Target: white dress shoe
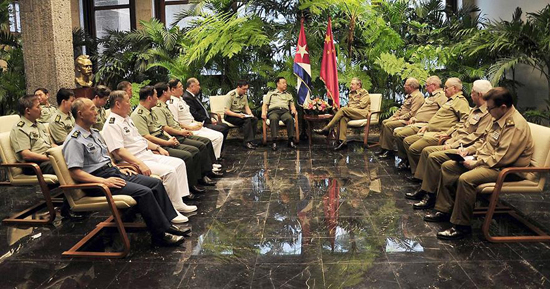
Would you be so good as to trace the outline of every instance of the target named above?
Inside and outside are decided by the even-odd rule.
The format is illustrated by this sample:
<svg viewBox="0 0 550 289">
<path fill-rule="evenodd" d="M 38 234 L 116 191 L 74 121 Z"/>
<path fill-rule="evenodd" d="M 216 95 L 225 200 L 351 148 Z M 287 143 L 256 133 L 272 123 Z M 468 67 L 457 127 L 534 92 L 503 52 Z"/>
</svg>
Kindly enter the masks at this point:
<svg viewBox="0 0 550 289">
<path fill-rule="evenodd" d="M 212 165 L 214 168 L 218 168 L 218 169 L 222 167 L 222 165 L 220 164 L 214 164 Z"/>
<path fill-rule="evenodd" d="M 197 206 L 191 205 L 186 205 L 184 202 L 182 206 L 175 207 L 176 211 L 183 213 L 189 213 L 193 212 L 197 210 Z"/>
<path fill-rule="evenodd" d="M 190 220 L 187 217 L 178 212 L 177 211 L 177 216 L 173 219 L 170 221 L 174 224 L 179 224 L 188 222 Z"/>
</svg>

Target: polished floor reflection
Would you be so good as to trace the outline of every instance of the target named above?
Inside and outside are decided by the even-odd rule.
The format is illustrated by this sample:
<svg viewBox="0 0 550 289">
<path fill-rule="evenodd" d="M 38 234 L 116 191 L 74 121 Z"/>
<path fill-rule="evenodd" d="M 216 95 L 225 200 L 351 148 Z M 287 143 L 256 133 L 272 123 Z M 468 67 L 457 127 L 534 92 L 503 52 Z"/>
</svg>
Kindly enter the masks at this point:
<svg viewBox="0 0 550 289">
<path fill-rule="evenodd" d="M 397 170 L 394 161 L 382 161 L 355 142 L 344 152 L 334 152 L 320 139 L 311 148 L 302 143 L 297 151 L 282 147 L 276 152 L 261 147 L 255 151 L 245 151 L 237 141 L 229 141 L 226 148 L 224 164 L 226 175 L 216 186 L 193 203 L 199 206 L 199 211 L 189 219 L 193 234 L 181 248 L 151 248 L 147 232 L 131 233 L 132 250 L 128 258 L 119 260 L 70 259 L 60 256 L 106 216 L 97 212 L 82 220 L 58 220 L 52 227 L 30 228 L 0 227 L 0 288 L 541 288 L 550 287 L 550 246 L 544 243 L 496 244 L 486 242 L 480 234 L 481 219 L 476 220 L 473 237 L 456 242 L 445 242 L 436 239 L 435 233 L 450 224 L 432 224 L 421 221 L 424 213 L 412 210 L 412 202 L 403 198 L 405 193 L 418 187 L 405 179 L 406 173 Z M 546 194 L 528 197 L 516 196 L 507 199 L 550 231 L 550 197 Z M 40 197 L 33 189 L 2 189 L 0 193 L 0 209 L 4 216 L 17 211 Z M 505 217 L 494 221 L 492 229 L 495 233 L 523 234 L 525 229 Z M 91 245 L 98 249 L 116 250 L 121 247 L 117 238 L 105 233 Z"/>
</svg>

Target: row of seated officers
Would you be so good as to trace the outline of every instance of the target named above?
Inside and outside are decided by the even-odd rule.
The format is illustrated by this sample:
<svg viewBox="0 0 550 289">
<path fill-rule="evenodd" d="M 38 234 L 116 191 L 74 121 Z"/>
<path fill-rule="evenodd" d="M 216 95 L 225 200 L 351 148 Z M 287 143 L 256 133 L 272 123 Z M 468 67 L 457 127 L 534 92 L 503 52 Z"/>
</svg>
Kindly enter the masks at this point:
<svg viewBox="0 0 550 289">
<path fill-rule="evenodd" d="M 103 86 L 95 86 L 94 99 L 76 98 L 70 89 L 60 89 L 56 96 L 58 104 L 57 109 L 50 105 L 48 90 L 41 88 L 36 90 L 34 95 L 22 97 L 19 101 L 20 121 L 11 129 L 10 140 L 18 161 L 38 163 L 43 173 L 54 174 L 53 168 L 46 155 L 48 148 L 63 144 L 63 153 L 72 177 L 76 182 L 93 182 L 106 184 L 113 193 L 131 195 L 138 203 L 138 208 L 152 235 L 153 244 L 162 245 L 178 245 L 189 232 L 173 225 L 187 222 L 188 218 L 181 214 L 194 212 L 198 207 L 185 204 L 185 200 L 194 199 L 196 195 L 206 192 L 204 186 L 216 185 L 212 178 L 223 177 L 220 161 L 224 140 L 228 127 L 223 124 L 213 122 L 200 102 L 198 107 L 196 96 L 201 89 L 197 79 L 192 78 L 187 81 L 187 89 L 184 94 L 182 82 L 176 80 L 142 88 L 139 92 L 139 106 L 131 113 L 131 83 L 121 82 L 114 92 Z M 137 166 L 142 174 L 138 175 L 131 170 L 118 168 L 114 159 Z M 111 111 L 106 111 L 104 107 L 108 101 Z M 148 176 L 152 174 L 159 176 L 160 180 Z M 96 195 L 99 193 L 89 190 L 88 194 Z M 240 86 L 249 86 L 245 81 Z M 48 123 L 49 129 L 45 128 L 44 123 Z"/>
</svg>

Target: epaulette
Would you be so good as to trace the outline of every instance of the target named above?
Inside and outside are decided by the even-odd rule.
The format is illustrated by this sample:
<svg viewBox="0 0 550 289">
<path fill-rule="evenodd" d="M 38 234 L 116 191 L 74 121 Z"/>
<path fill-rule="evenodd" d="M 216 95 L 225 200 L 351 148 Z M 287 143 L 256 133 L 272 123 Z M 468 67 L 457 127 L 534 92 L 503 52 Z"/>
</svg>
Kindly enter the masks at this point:
<svg viewBox="0 0 550 289">
<path fill-rule="evenodd" d="M 512 118 L 510 118 L 506 120 L 506 126 L 514 126 L 515 124 Z"/>
<path fill-rule="evenodd" d="M 167 101 L 171 104 L 173 104 L 174 100 L 175 99 L 170 99 Z"/>
<path fill-rule="evenodd" d="M 80 135 L 80 131 L 76 130 L 71 136 L 74 138 L 76 138 Z"/>
<path fill-rule="evenodd" d="M 55 119 L 55 122 L 60 123 L 61 120 L 61 116 L 59 115 L 57 115 Z"/>
<path fill-rule="evenodd" d="M 109 124 L 114 124 L 115 122 L 115 118 L 113 117 L 112 116 L 109 120 Z"/>
<path fill-rule="evenodd" d="M 24 121 L 20 121 L 17 125 L 19 127 L 23 127 L 25 123 Z"/>
<path fill-rule="evenodd" d="M 156 107 L 161 107 L 161 103 L 159 101 L 156 105 Z"/>
<path fill-rule="evenodd" d="M 90 128 L 94 131 L 99 132 L 99 130 L 95 128 Z"/>
<path fill-rule="evenodd" d="M 142 109 L 138 109 L 137 113 L 141 115 L 143 112 L 143 110 Z"/>
</svg>

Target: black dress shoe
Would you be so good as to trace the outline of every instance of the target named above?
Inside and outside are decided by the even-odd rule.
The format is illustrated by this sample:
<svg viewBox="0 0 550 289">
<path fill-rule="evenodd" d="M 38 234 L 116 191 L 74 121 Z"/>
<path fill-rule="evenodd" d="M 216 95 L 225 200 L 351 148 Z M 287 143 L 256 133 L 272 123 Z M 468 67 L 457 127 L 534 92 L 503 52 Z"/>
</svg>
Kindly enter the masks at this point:
<svg viewBox="0 0 550 289">
<path fill-rule="evenodd" d="M 248 149 L 255 150 L 256 148 L 256 146 L 255 146 L 250 142 L 247 143 L 243 146 Z"/>
<path fill-rule="evenodd" d="M 201 194 L 206 192 L 206 190 L 204 188 L 197 185 L 193 185 L 195 186 L 191 186 L 190 189 L 191 193 L 197 194 Z"/>
<path fill-rule="evenodd" d="M 292 140 L 288 142 L 288 147 L 295 149 L 297 148 L 297 147 L 294 142 L 294 140 L 293 142 Z"/>
<path fill-rule="evenodd" d="M 158 246 L 177 246 L 183 243 L 185 240 L 183 236 L 178 236 L 165 232 L 163 235 L 157 236 L 152 237 L 152 241 L 153 245 Z"/>
<path fill-rule="evenodd" d="M 278 144 L 274 143 L 272 145 L 272 151 L 277 151 L 277 145 Z"/>
<path fill-rule="evenodd" d="M 321 129 L 314 129 L 313 131 L 314 133 L 326 136 L 330 135 L 329 134 L 329 130 Z"/>
<path fill-rule="evenodd" d="M 437 211 L 434 213 L 428 214 L 424 217 L 424 221 L 429 222 L 446 222 L 450 220 L 450 214 L 442 212 Z"/>
<path fill-rule="evenodd" d="M 406 179 L 411 182 L 416 183 L 422 183 L 422 180 L 419 179 L 414 177 L 415 176 L 407 176 Z"/>
<path fill-rule="evenodd" d="M 185 203 L 185 201 L 198 199 L 198 196 L 196 194 L 190 193 L 189 195 L 182 197 L 182 199 Z M 205 191 L 204 188 L 203 191 Z M 192 192 L 192 189 L 191 190 Z"/>
<path fill-rule="evenodd" d="M 410 168 L 409 162 L 407 161 L 401 161 L 397 167 L 398 170 L 409 170 Z"/>
<path fill-rule="evenodd" d="M 405 194 L 405 198 L 407 199 L 414 200 L 422 200 L 424 196 L 427 192 L 421 189 L 418 190 L 414 192 L 410 192 Z"/>
<path fill-rule="evenodd" d="M 339 144 L 333 149 L 336 151 L 341 150 L 347 148 L 347 142 L 343 141 L 339 141 Z"/>
<path fill-rule="evenodd" d="M 191 232 L 191 230 L 190 228 L 182 229 L 174 225 L 171 225 L 167 230 L 166 228 L 166 233 L 167 233 L 178 236 L 189 236 Z"/>
<path fill-rule="evenodd" d="M 208 173 L 208 176 L 214 178 L 219 178 L 223 177 L 223 173 L 220 171 L 212 171 Z"/>
<path fill-rule="evenodd" d="M 439 239 L 446 240 L 456 240 L 461 239 L 471 234 L 471 228 L 470 226 L 466 226 L 454 225 L 454 226 L 446 230 L 438 232 L 437 234 L 437 238 Z"/>
<path fill-rule="evenodd" d="M 420 202 L 416 203 L 413 205 L 413 209 L 418 210 L 430 209 L 434 208 L 436 200 L 436 198 L 435 194 L 429 193 L 427 193 Z"/>
<path fill-rule="evenodd" d="M 379 156 L 387 152 L 389 150 L 383 149 L 381 149 L 381 150 L 375 153 L 375 154 Z"/>
<path fill-rule="evenodd" d="M 216 183 L 207 176 L 204 176 L 200 179 L 199 179 L 198 183 L 205 186 L 212 186 L 216 184 Z"/>
</svg>

